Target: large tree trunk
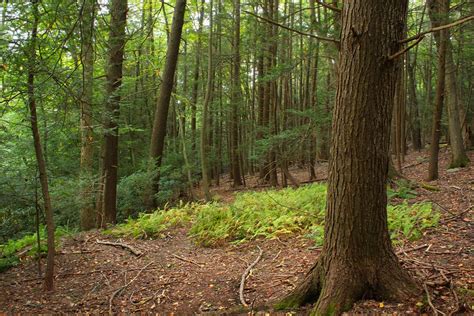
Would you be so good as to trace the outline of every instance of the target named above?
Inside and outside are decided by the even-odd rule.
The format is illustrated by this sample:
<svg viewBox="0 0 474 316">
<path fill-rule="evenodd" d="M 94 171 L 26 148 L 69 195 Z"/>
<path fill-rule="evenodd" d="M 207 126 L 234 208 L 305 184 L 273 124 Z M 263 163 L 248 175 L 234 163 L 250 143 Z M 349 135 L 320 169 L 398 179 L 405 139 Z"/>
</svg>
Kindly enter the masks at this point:
<svg viewBox="0 0 474 316">
<path fill-rule="evenodd" d="M 102 196 L 99 197 L 98 224 L 100 227 L 104 227 L 108 224 L 114 224 L 116 220 L 117 207 L 116 203 L 117 191 L 118 150 L 118 128 L 120 97 L 119 91 L 121 86 L 122 78 L 122 67 L 124 58 L 125 32 L 127 8 L 127 0 L 112 0 L 110 7 L 111 21 L 110 20 L 109 51 L 108 62 L 106 75 L 107 79 L 106 91 L 107 95 L 104 117 L 104 143 L 103 148 L 101 180 Z"/>
<path fill-rule="evenodd" d="M 170 37 L 168 43 L 168 47 L 166 57 L 166 63 L 164 71 L 155 113 L 150 149 L 150 156 L 153 160 L 157 173 L 153 181 L 153 194 L 158 193 L 160 176 L 159 171 L 161 164 L 164 150 L 168 113 L 171 95 L 173 87 L 175 71 L 177 64 L 180 44 L 186 4 L 186 0 L 177 0 L 174 11 Z M 158 201 L 154 197 L 154 207 L 158 206 Z"/>
<path fill-rule="evenodd" d="M 54 234 L 55 226 L 54 228 L 53 210 L 49 193 L 47 171 L 45 158 L 43 153 L 38 125 L 38 119 L 36 107 L 35 87 L 34 84 L 37 64 L 36 66 L 37 59 L 36 54 L 39 15 L 38 8 L 38 0 L 32 0 L 32 9 L 33 23 L 30 41 L 29 52 L 29 59 L 27 85 L 28 104 L 30 112 L 30 119 L 36 158 L 39 172 L 39 176 L 44 204 L 44 208 L 47 228 L 47 263 L 44 281 L 44 286 L 47 291 L 53 290 L 54 286 L 54 263 L 55 249 Z"/>
<path fill-rule="evenodd" d="M 95 0 L 84 0 L 83 7 L 84 5 L 81 23 L 81 38 L 82 36 L 81 61 L 83 70 L 82 87 L 82 93 L 80 102 L 81 110 L 80 126 L 81 128 L 81 156 L 80 163 L 81 177 L 84 182 L 81 192 L 81 200 L 84 202 L 80 212 L 80 225 L 83 230 L 88 230 L 95 227 L 95 212 L 92 198 L 93 189 L 91 181 L 93 164 L 93 144 L 92 111 L 93 81 L 93 40 L 94 26 Z"/>
<path fill-rule="evenodd" d="M 390 123 L 399 63 L 388 60 L 388 56 L 401 49 L 398 42 L 403 36 L 407 6 L 407 1 L 369 0 L 365 1 L 346 1 L 343 9 L 340 60 L 332 136 L 331 154 L 329 168 L 328 203 L 325 224 L 325 238 L 322 254 L 315 265 L 294 291 L 280 303 L 279 307 L 292 307 L 316 301 L 315 314 L 338 314 L 349 309 L 355 301 L 364 298 L 376 298 L 384 300 L 405 300 L 418 293 L 418 288 L 407 272 L 402 269 L 392 248 L 387 225 L 387 203 L 386 188 L 389 154 Z"/>
<path fill-rule="evenodd" d="M 459 100 L 456 77 L 456 66 L 454 63 L 452 52 L 452 46 L 450 40 L 449 29 L 445 38 L 446 44 L 446 104 L 449 122 L 449 134 L 451 146 L 451 152 L 452 156 L 450 166 L 451 168 L 460 167 L 464 167 L 468 164 L 469 160 L 465 151 L 462 135 L 462 127 L 460 119 Z M 433 27 L 436 27 L 447 23 L 449 10 L 449 0 L 429 0 L 428 5 L 430 17 Z M 434 35 L 438 49 L 440 47 L 442 40 L 438 31 Z"/>
<path fill-rule="evenodd" d="M 440 43 L 438 47 L 438 78 L 437 82 L 435 103 L 433 111 L 433 120 L 431 137 L 428 181 L 435 180 L 438 178 L 438 166 L 439 146 L 439 142 L 441 134 L 441 123 L 442 113 L 445 91 L 446 57 L 446 42 L 447 30 L 442 30 L 439 35 Z"/>
</svg>

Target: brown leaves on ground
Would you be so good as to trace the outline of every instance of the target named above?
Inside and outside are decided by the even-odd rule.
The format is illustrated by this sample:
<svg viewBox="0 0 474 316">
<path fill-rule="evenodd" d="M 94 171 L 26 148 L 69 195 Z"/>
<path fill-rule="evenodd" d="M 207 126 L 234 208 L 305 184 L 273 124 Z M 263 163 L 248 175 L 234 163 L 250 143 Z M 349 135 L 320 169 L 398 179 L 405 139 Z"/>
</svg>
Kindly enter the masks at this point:
<svg viewBox="0 0 474 316">
<path fill-rule="evenodd" d="M 256 244 L 262 248 L 263 256 L 250 274 L 245 284 L 244 298 L 255 306 L 276 300 L 294 287 L 318 256 L 320 250 L 312 247 L 311 241 L 300 236 L 277 240 L 261 240 L 241 245 L 227 245 L 216 248 L 203 248 L 195 245 L 186 234 L 187 229 L 182 228 L 168 231 L 165 238 L 157 240 L 121 240 L 143 254 L 137 258 L 127 250 L 96 243 L 96 239 L 105 239 L 99 232 L 84 233 L 65 240 L 56 261 L 56 290 L 52 293 L 45 293 L 42 289 L 42 280 L 38 278 L 36 261 L 28 261 L 0 275 L 0 312 L 21 313 L 108 313 L 110 304 L 113 312 L 153 312 L 183 314 L 224 312 L 239 305 L 239 286 L 242 273 L 257 256 Z M 426 232 L 421 240 L 405 244 L 396 250 L 404 266 L 422 283 L 426 285 L 433 307 L 445 313 L 468 313 L 474 302 L 473 218 L 474 190 L 474 168 L 470 167 L 447 172 L 449 153 L 443 152 L 440 157 L 440 179 L 428 184 L 438 187 L 439 191 L 428 190 L 419 185 L 415 201 L 430 200 L 436 203 L 443 215 L 439 227 Z M 400 302 L 395 304 L 388 302 L 362 301 L 356 304 L 351 313 L 433 314 L 432 308 L 423 298 L 415 298 L 410 302 Z M 404 176 L 419 183 L 425 180 L 427 169 L 427 152 L 409 154 L 405 163 Z M 213 190 L 223 196 L 224 200 L 231 199 L 233 192 L 223 180 L 224 185 Z M 307 176 L 307 170 L 293 169 L 291 173 L 303 182 Z M 319 166 L 318 176 L 325 178 L 324 166 Z M 303 308 L 296 313 L 305 314 L 307 310 Z M 470 158 L 474 162 L 474 155 L 471 151 Z M 254 189 L 258 185 L 253 178 Z"/>
</svg>

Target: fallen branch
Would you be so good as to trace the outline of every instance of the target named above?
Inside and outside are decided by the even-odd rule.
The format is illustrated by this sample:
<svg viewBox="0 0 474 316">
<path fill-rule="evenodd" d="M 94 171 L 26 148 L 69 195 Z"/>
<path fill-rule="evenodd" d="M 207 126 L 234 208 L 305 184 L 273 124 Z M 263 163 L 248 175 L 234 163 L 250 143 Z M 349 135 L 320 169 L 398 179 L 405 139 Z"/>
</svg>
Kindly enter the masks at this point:
<svg viewBox="0 0 474 316">
<path fill-rule="evenodd" d="M 136 256 L 141 256 L 142 254 L 142 252 L 129 245 L 124 243 L 116 242 L 102 241 L 97 239 L 96 242 L 98 244 L 108 245 L 111 246 L 118 247 L 129 250 L 130 252 Z"/>
<path fill-rule="evenodd" d="M 421 181 L 420 186 L 423 188 L 429 191 L 439 191 L 441 190 L 437 187 L 432 185 L 430 185 L 424 182 L 422 182 Z"/>
<path fill-rule="evenodd" d="M 397 255 L 400 254 L 404 253 L 405 254 L 409 252 L 415 251 L 418 250 L 425 248 L 426 248 L 430 245 L 426 244 L 425 244 L 409 249 L 406 250 L 402 249 L 396 252 Z"/>
<path fill-rule="evenodd" d="M 445 224 L 454 220 L 461 218 L 464 214 L 468 212 L 473 208 L 474 208 L 474 205 L 470 205 L 469 207 L 462 211 L 458 213 L 454 213 L 450 212 L 452 215 L 451 217 L 446 219 L 446 220 L 443 221 L 442 220 L 443 224 Z"/>
<path fill-rule="evenodd" d="M 436 309 L 431 300 L 431 298 L 429 292 L 427 288 L 426 283 L 425 284 L 424 282 L 423 287 L 427 296 L 427 301 L 429 305 L 433 311 L 433 315 L 437 316 L 440 313 L 444 315 L 446 315 L 446 314 L 442 312 L 437 309 Z"/>
<path fill-rule="evenodd" d="M 239 294 L 240 300 L 243 306 L 247 307 L 248 305 L 245 300 L 243 292 L 244 291 L 245 283 L 246 279 L 250 272 L 253 267 L 259 262 L 261 258 L 263 253 L 262 249 L 258 246 L 257 247 L 259 251 L 259 254 L 256 260 L 249 265 L 242 275 L 241 280 L 239 291 Z"/>
<path fill-rule="evenodd" d="M 182 261 L 194 264 L 200 267 L 201 267 L 205 264 L 199 263 L 190 259 L 185 258 L 175 254 L 172 254 L 172 256 Z"/>
<path fill-rule="evenodd" d="M 154 262 L 152 261 L 146 265 L 138 272 L 136 276 L 127 283 L 121 287 L 116 290 L 112 295 L 109 300 L 109 312 L 112 316 L 112 307 L 113 299 L 120 293 L 124 290 L 137 279 L 144 270 Z"/>
</svg>

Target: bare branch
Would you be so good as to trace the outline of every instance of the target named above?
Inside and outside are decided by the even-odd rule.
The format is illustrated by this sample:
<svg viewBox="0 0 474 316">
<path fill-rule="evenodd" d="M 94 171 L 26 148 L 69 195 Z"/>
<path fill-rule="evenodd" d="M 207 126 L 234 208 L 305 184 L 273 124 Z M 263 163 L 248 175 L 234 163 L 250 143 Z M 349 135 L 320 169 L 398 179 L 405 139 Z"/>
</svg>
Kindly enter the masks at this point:
<svg viewBox="0 0 474 316">
<path fill-rule="evenodd" d="M 418 34 L 408 38 L 399 41 L 400 44 L 406 43 L 420 38 L 429 33 L 437 32 L 438 31 L 456 26 L 464 23 L 474 19 L 474 15 L 470 16 L 459 19 L 456 21 L 452 23 L 431 28 L 429 30 L 418 33 Z"/>
<path fill-rule="evenodd" d="M 244 10 L 245 13 L 253 16 L 259 19 L 287 30 L 302 35 L 318 39 L 322 41 L 326 41 L 336 43 L 334 44 L 339 44 L 339 41 L 335 39 L 331 38 L 324 37 L 300 31 L 289 27 L 272 20 L 255 14 L 251 12 L 247 11 Z"/>
<path fill-rule="evenodd" d="M 401 56 L 407 52 L 412 48 L 414 47 L 423 40 L 424 36 L 423 34 L 422 36 L 418 38 L 415 42 L 411 44 L 394 54 L 389 56 L 388 59 L 389 60 L 393 60 Z"/>
<path fill-rule="evenodd" d="M 342 10 L 341 9 L 337 7 L 324 2 L 320 0 L 315 0 L 317 3 L 324 7 L 336 12 L 339 12 L 339 14 Z"/>
</svg>

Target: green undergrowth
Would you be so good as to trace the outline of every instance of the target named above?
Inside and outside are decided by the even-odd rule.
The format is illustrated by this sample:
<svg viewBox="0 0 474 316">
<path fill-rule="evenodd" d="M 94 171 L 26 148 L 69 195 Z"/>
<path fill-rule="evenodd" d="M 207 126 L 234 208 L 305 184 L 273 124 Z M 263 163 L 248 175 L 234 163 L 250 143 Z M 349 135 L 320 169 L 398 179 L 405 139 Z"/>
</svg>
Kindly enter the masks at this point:
<svg viewBox="0 0 474 316">
<path fill-rule="evenodd" d="M 187 204 L 180 203 L 179 205 L 168 210 L 163 210 L 148 214 L 140 214 L 137 219 L 128 219 L 124 224 L 120 224 L 103 232 L 113 236 L 123 236 L 137 238 L 143 238 L 160 237 L 161 233 L 170 228 L 182 226 L 191 222 L 194 215 L 198 213 L 200 208 L 204 206 L 196 203 L 185 203 Z"/>
<path fill-rule="evenodd" d="M 202 204 L 195 203 L 183 204 L 165 211 L 161 210 L 151 214 L 142 214 L 136 219 L 130 219 L 125 223 L 111 229 L 105 232 L 115 236 L 124 236 L 138 238 L 153 238 L 160 237 L 165 230 L 178 226 L 190 225 L 189 235 L 199 244 L 206 246 L 212 246 L 227 242 L 240 243 L 259 238 L 276 238 L 280 236 L 294 234 L 303 235 L 313 240 L 316 245 L 321 245 L 323 240 L 324 216 L 326 201 L 326 184 L 311 184 L 303 187 L 269 191 L 239 193 L 231 204 L 224 204 L 217 202 Z M 440 214 L 432 208 L 430 203 L 409 204 L 406 200 L 402 204 L 388 206 L 388 218 L 390 234 L 394 243 L 402 243 L 407 240 L 413 240 L 419 238 L 425 228 L 437 226 Z M 393 197 L 401 198 L 403 196 L 412 197 L 405 192 L 392 191 Z"/>
<path fill-rule="evenodd" d="M 36 256 L 38 252 L 37 239 L 36 234 L 30 234 L 18 239 L 13 239 L 9 240 L 4 244 L 0 244 L 0 273 L 16 265 L 20 262 L 19 254 L 24 257 Z M 62 227 L 58 227 L 55 232 L 56 247 L 58 245 L 60 237 L 70 235 L 74 232 L 69 229 Z M 47 253 L 46 236 L 46 230 L 44 227 L 40 229 L 40 253 Z"/>
</svg>

